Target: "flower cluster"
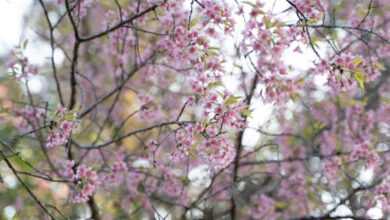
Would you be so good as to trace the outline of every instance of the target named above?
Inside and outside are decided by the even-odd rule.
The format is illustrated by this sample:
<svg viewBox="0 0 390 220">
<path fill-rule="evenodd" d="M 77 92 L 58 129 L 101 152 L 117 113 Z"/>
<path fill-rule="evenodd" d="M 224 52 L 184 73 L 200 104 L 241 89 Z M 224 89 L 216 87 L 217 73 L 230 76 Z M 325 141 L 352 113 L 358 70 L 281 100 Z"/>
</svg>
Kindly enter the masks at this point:
<svg viewBox="0 0 390 220">
<path fill-rule="evenodd" d="M 332 183 L 336 182 L 337 178 L 337 175 L 341 165 L 341 159 L 336 157 L 325 161 L 323 165 L 323 167 L 325 175 L 331 183 Z"/>
<path fill-rule="evenodd" d="M 274 102 L 278 104 L 280 104 L 284 102 L 297 96 L 299 90 L 302 86 L 294 80 L 289 79 L 285 80 L 283 79 L 279 79 L 275 77 L 271 77 L 268 79 L 263 80 L 266 84 L 266 88 L 260 92 L 265 101 L 270 102 Z"/>
<path fill-rule="evenodd" d="M 66 144 L 68 140 L 71 135 L 72 131 L 76 126 L 76 123 L 71 121 L 62 121 L 58 127 L 48 135 L 47 140 L 46 147 L 49 148 L 53 148 L 53 147 L 61 145 Z"/>
<path fill-rule="evenodd" d="M 207 17 L 207 18 L 204 23 L 205 25 L 209 23 L 213 23 L 217 25 L 221 25 L 223 26 L 226 33 L 231 32 L 234 28 L 235 22 L 233 18 L 232 17 L 230 8 L 225 5 L 219 4 L 215 1 L 207 0 L 203 0 L 204 11 L 203 12 Z"/>
<path fill-rule="evenodd" d="M 275 20 L 271 14 L 260 11 L 257 7 L 262 7 L 262 3 L 257 3 L 257 6 L 252 8 L 252 16 L 247 23 L 243 34 L 245 37 L 241 45 L 243 52 L 248 56 L 253 57 L 251 62 L 259 78 L 259 82 L 263 83 L 265 88 L 261 90 L 261 94 L 266 102 L 274 102 L 279 105 L 286 101 L 296 96 L 302 87 L 300 80 L 290 77 L 289 71 L 294 69 L 287 63 L 283 56 L 285 51 L 290 48 L 293 42 L 305 42 L 304 32 L 296 27 L 282 28 L 277 24 L 282 21 Z M 294 50 L 297 54 L 300 50 Z"/>
<path fill-rule="evenodd" d="M 111 184 L 119 184 L 124 180 L 126 175 L 125 175 L 129 170 L 126 163 L 123 159 L 123 156 L 118 155 L 116 156 L 117 160 L 112 164 L 110 172 L 102 178 L 102 182 L 107 182 L 111 187 Z"/>
<path fill-rule="evenodd" d="M 164 179 L 163 186 L 159 191 L 163 192 L 164 193 L 170 197 L 179 199 L 180 203 L 182 204 L 186 204 L 186 200 L 187 198 L 185 188 L 185 184 L 184 186 L 185 181 L 182 180 L 180 175 L 175 174 L 172 170 L 167 167 L 161 166 L 157 167 L 162 174 Z"/>
<path fill-rule="evenodd" d="M 370 149 L 368 144 L 363 142 L 364 143 L 360 143 L 354 146 L 352 151 L 350 155 L 350 159 L 351 161 L 364 160 L 369 168 L 374 168 L 378 166 L 380 161 L 380 158 L 376 151 L 372 149 Z"/>
<path fill-rule="evenodd" d="M 68 161 L 65 165 L 63 172 L 64 177 L 68 178 L 75 186 L 71 188 L 75 191 L 72 192 L 71 201 L 75 203 L 80 203 L 85 202 L 93 195 L 96 190 L 96 188 L 99 184 L 99 179 L 97 173 L 90 168 L 84 165 L 79 165 L 76 169 L 75 166 L 74 161 Z"/>
<path fill-rule="evenodd" d="M 327 1 L 319 0 L 295 0 L 291 2 L 293 2 L 299 11 L 299 12 L 304 14 L 307 19 L 314 20 L 314 21 L 320 19 L 321 17 L 325 12 L 325 7 L 324 3 Z"/>
<path fill-rule="evenodd" d="M 8 61 L 6 66 L 8 67 L 13 75 L 19 79 L 24 78 L 25 78 L 30 75 L 36 75 L 38 72 L 38 67 L 34 65 L 29 62 L 28 58 L 24 55 L 23 50 L 21 47 L 17 47 L 12 51 L 12 55 Z"/>
<path fill-rule="evenodd" d="M 23 120 L 21 124 L 20 123 L 20 127 L 24 128 L 28 126 L 26 123 L 29 123 L 35 126 L 38 126 L 39 122 L 39 120 L 45 117 L 45 110 L 42 108 L 27 106 L 26 107 L 18 109 L 15 110 L 15 115 L 23 118 Z"/>
<path fill-rule="evenodd" d="M 255 207 L 251 209 L 251 216 L 256 219 L 263 220 L 261 219 L 268 220 L 274 220 L 278 219 L 278 215 L 276 212 L 276 207 L 275 201 L 271 198 L 263 194 L 259 195 L 256 195 L 252 196 L 251 200 L 255 205 Z"/>
<path fill-rule="evenodd" d="M 79 203 L 84 202 L 88 200 L 90 196 L 92 196 L 95 191 L 98 184 L 99 184 L 98 177 L 95 171 L 93 171 L 89 168 L 84 165 L 80 165 L 77 169 L 74 179 L 76 182 L 76 188 L 77 192 L 74 195 L 72 201 L 76 203 Z"/>
<path fill-rule="evenodd" d="M 370 61 L 365 60 L 360 56 L 353 55 L 349 53 L 345 53 L 336 56 L 329 62 L 323 60 L 317 64 L 315 72 L 316 71 L 321 74 L 325 74 L 328 79 L 328 85 L 336 91 L 350 91 L 357 87 L 364 89 L 364 84 L 372 81 L 376 80 L 380 74 L 381 65 L 374 59 L 368 60 Z"/>
<path fill-rule="evenodd" d="M 216 137 L 214 138 L 210 138 L 204 141 L 204 142 L 199 148 L 199 155 L 203 161 L 210 165 L 213 169 L 217 171 L 231 165 L 234 159 L 236 154 L 236 150 L 233 144 L 228 139 L 221 137 Z"/>
<path fill-rule="evenodd" d="M 62 145 L 67 143 L 69 138 L 71 135 L 73 130 L 77 127 L 78 123 L 76 119 L 78 117 L 73 113 L 69 112 L 65 109 L 64 108 L 60 108 L 57 112 L 55 121 L 52 121 L 53 127 L 47 138 L 46 145 L 47 148 L 52 148 L 56 146 Z"/>
<path fill-rule="evenodd" d="M 223 96 L 219 96 L 215 93 L 211 93 L 205 100 L 204 109 L 204 113 L 203 111 L 204 116 L 209 118 L 213 121 L 214 119 L 218 124 L 220 123 L 221 125 L 239 129 L 244 128 L 245 122 L 243 115 L 241 113 L 247 109 L 247 105 L 242 102 L 240 97 L 234 96 L 228 93 L 223 94 Z"/>
<path fill-rule="evenodd" d="M 390 212 L 390 200 L 389 196 L 390 192 L 390 179 L 388 176 L 383 179 L 382 183 L 375 187 L 375 199 L 380 202 L 382 208 L 384 212 Z"/>
<path fill-rule="evenodd" d="M 187 125 L 182 128 L 178 129 L 176 133 L 175 132 L 175 137 L 177 144 L 177 149 L 172 152 L 171 155 L 173 161 L 177 162 L 182 161 L 191 156 L 191 152 L 193 149 L 192 147 L 195 142 L 195 131 L 194 126 L 190 125 Z"/>
<path fill-rule="evenodd" d="M 155 102 L 152 98 L 151 96 L 143 95 L 139 95 L 138 97 L 141 103 L 140 111 L 141 110 L 140 114 L 141 119 L 147 120 L 151 120 L 156 119 L 159 115 L 159 111 L 158 107 Z"/>
</svg>

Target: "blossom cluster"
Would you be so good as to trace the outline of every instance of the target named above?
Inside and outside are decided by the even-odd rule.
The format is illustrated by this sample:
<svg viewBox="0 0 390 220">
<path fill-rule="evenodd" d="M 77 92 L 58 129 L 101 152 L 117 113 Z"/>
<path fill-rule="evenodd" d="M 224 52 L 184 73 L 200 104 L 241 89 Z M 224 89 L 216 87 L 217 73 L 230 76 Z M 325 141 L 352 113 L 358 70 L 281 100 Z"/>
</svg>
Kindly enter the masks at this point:
<svg viewBox="0 0 390 220">
<path fill-rule="evenodd" d="M 253 208 L 251 210 L 251 214 L 253 218 L 258 219 L 267 219 L 274 220 L 278 219 L 278 215 L 276 212 L 276 206 L 275 201 L 271 198 L 263 194 L 259 195 L 256 195 L 252 196 L 251 201 L 255 204 Z"/>
<path fill-rule="evenodd" d="M 27 123 L 30 124 L 32 124 L 34 126 L 38 126 L 39 124 L 39 120 L 43 119 L 44 118 L 46 113 L 45 109 L 36 107 L 27 106 L 19 109 L 17 109 L 15 111 L 15 115 L 23 118 L 23 120 L 19 126 L 23 128 L 28 126 Z"/>
<path fill-rule="evenodd" d="M 317 73 L 324 74 L 328 77 L 328 85 L 336 91 L 352 91 L 358 87 L 364 89 L 364 84 L 376 80 L 380 76 L 380 72 L 381 66 L 376 59 L 369 60 L 365 60 L 360 56 L 355 56 L 349 53 L 343 53 L 343 54 L 336 56 L 329 62 L 322 60 L 316 67 Z"/>
<path fill-rule="evenodd" d="M 107 175 L 105 175 L 101 178 L 103 183 L 104 182 L 108 184 L 106 185 L 113 186 L 110 184 L 119 184 L 123 182 L 126 176 L 125 174 L 129 171 L 128 167 L 125 161 L 124 160 L 123 156 L 118 155 L 117 158 L 117 159 L 112 165 Z"/>
<path fill-rule="evenodd" d="M 389 197 L 390 191 L 390 180 L 388 176 L 386 178 L 385 176 L 382 182 L 382 183 L 375 187 L 375 194 L 376 200 L 380 202 L 383 209 L 386 212 L 390 211 L 390 201 Z"/>
<path fill-rule="evenodd" d="M 52 148 L 61 145 L 66 144 L 71 135 L 73 130 L 77 127 L 78 123 L 74 114 L 74 113 L 69 112 L 64 108 L 59 108 L 57 112 L 56 113 L 56 117 L 52 123 L 52 129 L 48 135 L 46 142 L 46 147 L 48 148 Z"/>
<path fill-rule="evenodd" d="M 99 179 L 97 173 L 90 168 L 82 164 L 76 167 L 74 161 L 67 161 L 63 171 L 63 175 L 70 181 L 74 184 L 73 190 L 71 198 L 71 201 L 75 203 L 79 203 L 86 202 L 93 195 L 96 190 L 98 185 L 100 184 Z"/>
<path fill-rule="evenodd" d="M 301 13 L 308 19 L 314 21 L 319 20 L 324 14 L 326 9 L 324 8 L 328 5 L 326 5 L 326 1 L 320 0 L 295 0 L 291 2 L 293 2 L 299 11 L 299 13 Z"/>
<path fill-rule="evenodd" d="M 28 57 L 24 55 L 24 48 L 20 47 L 16 47 L 12 52 L 12 56 L 10 56 L 8 60 L 6 65 L 10 70 L 13 75 L 19 79 L 25 78 L 31 75 L 35 75 L 38 74 L 38 68 L 37 66 L 30 63 Z"/>
<path fill-rule="evenodd" d="M 234 146 L 231 142 L 232 141 L 225 139 L 227 138 L 220 137 L 216 137 L 214 138 L 210 138 L 204 141 L 202 145 L 200 145 L 200 149 L 199 154 L 203 161 L 209 164 L 210 164 L 211 167 L 217 171 L 231 165 L 231 164 L 235 158 L 236 152 L 236 150 Z"/>
</svg>

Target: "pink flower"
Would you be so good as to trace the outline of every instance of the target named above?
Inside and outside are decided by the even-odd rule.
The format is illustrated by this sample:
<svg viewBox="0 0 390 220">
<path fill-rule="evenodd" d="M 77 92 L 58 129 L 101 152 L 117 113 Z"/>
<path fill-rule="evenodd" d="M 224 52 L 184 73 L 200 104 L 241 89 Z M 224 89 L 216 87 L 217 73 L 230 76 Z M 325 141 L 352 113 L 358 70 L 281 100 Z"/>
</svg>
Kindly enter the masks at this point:
<svg viewBox="0 0 390 220">
<path fill-rule="evenodd" d="M 23 121 L 19 124 L 20 128 L 27 128 L 28 125 L 31 124 L 34 126 L 39 126 L 40 120 L 44 118 L 46 111 L 42 108 L 27 106 L 25 107 L 18 109 L 16 109 L 15 112 L 16 116 L 22 117 L 23 119 Z"/>
<path fill-rule="evenodd" d="M 67 143 L 69 138 L 71 135 L 72 131 L 77 125 L 77 123 L 72 121 L 62 121 L 59 126 L 50 133 L 47 138 L 46 145 L 47 148 L 52 148 L 56 146 L 62 145 Z"/>
<path fill-rule="evenodd" d="M 354 146 L 354 147 L 350 155 L 350 159 L 351 161 L 364 160 L 369 168 L 374 168 L 378 166 L 380 161 L 380 157 L 378 155 L 374 150 L 370 149 L 367 143 L 361 143 Z"/>
<path fill-rule="evenodd" d="M 339 171 L 341 164 L 341 159 L 336 157 L 325 161 L 324 164 L 324 172 L 326 176 L 332 185 L 333 184 L 336 182 L 338 175 L 337 177 L 338 169 Z"/>
<path fill-rule="evenodd" d="M 85 202 L 93 195 L 96 190 L 98 185 L 100 184 L 99 179 L 97 173 L 90 168 L 82 164 L 75 168 L 75 161 L 67 161 L 63 164 L 63 168 L 61 174 L 72 183 L 71 187 L 72 191 L 70 200 L 74 203 L 80 203 Z"/>
<path fill-rule="evenodd" d="M 121 183 L 125 180 L 126 175 L 129 170 L 125 161 L 124 161 L 122 156 L 117 155 L 117 160 L 112 164 L 110 172 L 106 175 L 102 177 L 103 182 L 107 183 L 107 186 L 112 186 L 112 184 L 117 184 L 117 185 Z"/>
<path fill-rule="evenodd" d="M 18 47 L 12 51 L 12 54 L 7 62 L 7 66 L 10 70 L 13 75 L 19 79 L 24 78 L 31 75 L 35 75 L 39 72 L 37 66 L 30 64 L 28 58 L 24 55 L 23 50 L 22 48 Z"/>
<path fill-rule="evenodd" d="M 53 121 L 53 123 L 60 123 L 54 127 L 50 132 L 47 138 L 46 143 L 46 147 L 48 148 L 52 148 L 56 146 L 62 145 L 67 143 L 71 135 L 73 130 L 77 127 L 78 123 L 76 120 L 76 116 L 72 113 L 69 113 L 65 108 L 61 107 L 57 110 L 56 114 L 56 118 Z"/>
<path fill-rule="evenodd" d="M 85 166 L 86 165 L 81 165 L 77 167 L 76 173 L 73 174 L 72 178 L 71 178 L 74 183 L 75 181 L 76 186 L 75 186 L 71 201 L 75 203 L 80 203 L 88 201 L 89 197 L 93 195 L 96 190 L 96 188 L 99 184 L 97 173 L 90 168 Z"/>
<path fill-rule="evenodd" d="M 278 218 L 275 207 L 275 201 L 271 198 L 263 194 L 259 195 L 256 195 L 252 197 L 252 201 L 255 205 L 255 207 L 251 209 L 251 215 L 253 218 L 261 220 L 261 219 L 268 220 L 273 220 Z"/>
<path fill-rule="evenodd" d="M 210 138 L 204 142 L 204 143 L 199 149 L 199 153 L 202 160 L 207 163 L 211 165 L 211 167 L 217 171 L 230 165 L 234 159 L 236 154 L 236 150 L 233 144 L 226 138 L 218 137 L 214 137 L 216 138 Z"/>
</svg>

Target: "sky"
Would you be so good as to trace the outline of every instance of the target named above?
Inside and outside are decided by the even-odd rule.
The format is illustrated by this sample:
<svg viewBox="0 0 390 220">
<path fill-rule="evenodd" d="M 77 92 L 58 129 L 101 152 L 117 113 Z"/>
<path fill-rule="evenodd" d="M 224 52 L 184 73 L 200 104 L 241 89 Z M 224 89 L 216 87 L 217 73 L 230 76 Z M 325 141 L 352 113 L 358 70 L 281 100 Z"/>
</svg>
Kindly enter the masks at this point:
<svg viewBox="0 0 390 220">
<path fill-rule="evenodd" d="M 27 10 L 32 4 L 32 0 L 0 0 L 0 25 L 2 32 L 0 32 L 0 55 L 3 55 L 15 45 L 18 45 L 22 34 L 22 29 L 21 27 L 23 23 L 23 17 Z"/>
</svg>

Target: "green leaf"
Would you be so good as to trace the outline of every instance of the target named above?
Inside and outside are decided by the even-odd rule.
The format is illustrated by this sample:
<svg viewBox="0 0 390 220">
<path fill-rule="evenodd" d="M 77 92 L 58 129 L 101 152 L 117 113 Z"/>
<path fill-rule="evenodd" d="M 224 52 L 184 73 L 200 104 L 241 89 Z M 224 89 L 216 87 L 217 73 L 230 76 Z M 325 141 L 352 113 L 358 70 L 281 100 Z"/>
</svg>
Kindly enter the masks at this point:
<svg viewBox="0 0 390 220">
<path fill-rule="evenodd" d="M 311 38 L 311 43 L 314 47 L 318 47 L 318 42 L 320 42 L 320 38 L 316 35 L 312 35 Z"/>
<path fill-rule="evenodd" d="M 365 76 L 361 70 L 358 70 L 354 72 L 354 77 L 355 79 L 358 83 L 359 87 L 363 90 L 365 89 L 364 82 L 365 84 Z"/>
<path fill-rule="evenodd" d="M 317 132 L 324 128 L 325 125 L 318 121 L 315 121 L 308 126 L 303 129 L 303 137 L 307 140 L 309 140 L 314 137 L 313 136 L 317 134 Z"/>
<path fill-rule="evenodd" d="M 236 96 L 230 96 L 225 100 L 224 104 L 228 106 L 231 105 L 238 103 L 238 102 L 240 99 L 240 97 Z"/>
<path fill-rule="evenodd" d="M 219 87 L 223 85 L 222 82 L 218 81 L 210 83 L 209 83 L 207 87 L 208 88 L 210 89 Z"/>
<path fill-rule="evenodd" d="M 311 25 L 315 25 L 317 23 L 317 19 L 308 19 L 306 22 L 306 24 Z"/>
<path fill-rule="evenodd" d="M 185 185 L 189 185 L 190 183 L 190 179 L 186 176 L 184 176 L 180 178 L 182 183 Z"/>
<path fill-rule="evenodd" d="M 358 66 L 363 63 L 363 59 L 360 57 L 355 57 L 352 62 L 354 62 L 352 63 L 356 66 Z"/>
<path fill-rule="evenodd" d="M 208 50 L 214 50 L 219 51 L 221 49 L 218 47 L 209 47 Z"/>
<path fill-rule="evenodd" d="M 71 121 L 73 121 L 77 119 L 78 115 L 77 111 L 75 110 L 71 110 L 73 111 L 70 111 L 66 113 L 65 112 L 64 119 L 64 120 Z"/>
<path fill-rule="evenodd" d="M 282 201 L 279 201 L 275 203 L 275 208 L 278 210 L 283 210 L 287 208 L 288 206 L 288 204 L 287 203 Z"/>
<path fill-rule="evenodd" d="M 386 69 L 386 68 L 382 63 L 378 62 L 376 62 L 375 64 L 374 62 L 374 67 L 381 71 L 387 70 Z"/>
<path fill-rule="evenodd" d="M 16 156 L 9 157 L 9 161 L 10 159 L 11 163 L 16 164 L 19 169 L 27 172 L 31 172 L 32 170 L 32 169 L 26 161 L 19 155 L 14 155 Z"/>
<path fill-rule="evenodd" d="M 247 108 L 243 110 L 242 109 L 241 113 L 244 117 L 249 118 L 251 117 L 252 113 L 252 111 L 248 108 Z"/>
<path fill-rule="evenodd" d="M 265 18 L 264 16 L 263 21 L 267 29 L 270 29 L 268 28 L 272 27 L 272 23 L 270 19 L 266 17 Z"/>
<path fill-rule="evenodd" d="M 190 26 L 191 28 L 198 24 L 200 20 L 199 17 L 194 17 L 196 18 L 192 18 L 190 24 Z"/>
<path fill-rule="evenodd" d="M 297 93 L 292 93 L 290 96 L 290 97 L 292 100 L 293 101 L 298 101 L 300 97 L 301 96 Z"/>
</svg>

